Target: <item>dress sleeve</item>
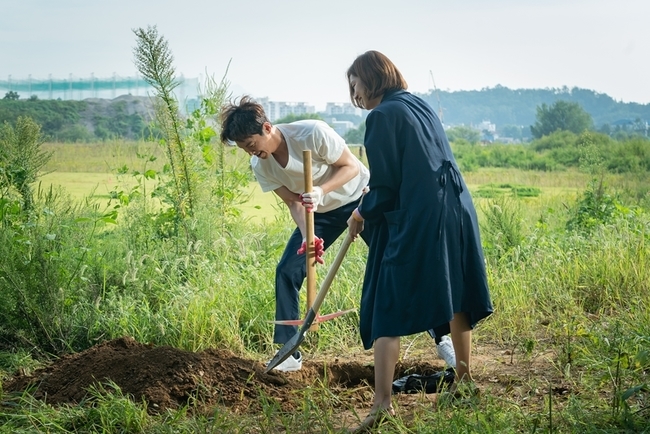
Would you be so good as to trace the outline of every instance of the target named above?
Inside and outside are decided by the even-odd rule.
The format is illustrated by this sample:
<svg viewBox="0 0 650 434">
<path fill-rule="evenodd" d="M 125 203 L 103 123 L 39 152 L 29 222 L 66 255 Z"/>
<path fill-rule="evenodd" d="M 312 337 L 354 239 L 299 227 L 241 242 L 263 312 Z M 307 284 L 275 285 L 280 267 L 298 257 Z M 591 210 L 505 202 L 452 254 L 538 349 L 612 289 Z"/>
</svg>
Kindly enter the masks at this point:
<svg viewBox="0 0 650 434">
<path fill-rule="evenodd" d="M 368 116 L 366 120 L 366 130 L 364 142 L 370 171 L 369 191 L 366 195 L 359 211 L 364 219 L 375 220 L 382 219 L 385 212 L 393 210 L 397 199 L 402 175 L 401 170 L 402 153 L 399 147 L 397 127 L 393 116 L 375 109 Z"/>
</svg>

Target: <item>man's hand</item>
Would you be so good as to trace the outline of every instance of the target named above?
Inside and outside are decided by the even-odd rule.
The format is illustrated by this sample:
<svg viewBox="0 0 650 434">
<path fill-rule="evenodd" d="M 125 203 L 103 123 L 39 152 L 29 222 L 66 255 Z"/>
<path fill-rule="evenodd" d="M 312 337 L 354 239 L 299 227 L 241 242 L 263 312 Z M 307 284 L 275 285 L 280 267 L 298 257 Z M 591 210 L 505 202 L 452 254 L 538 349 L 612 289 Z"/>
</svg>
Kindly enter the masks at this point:
<svg viewBox="0 0 650 434">
<path fill-rule="evenodd" d="M 321 264 L 324 264 L 324 261 L 322 257 L 324 253 L 324 240 L 316 236 L 314 237 L 315 257 L 316 261 Z M 297 252 L 298 255 L 306 253 L 307 248 L 305 239 L 303 239 L 303 242 L 300 248 Z"/>
<path fill-rule="evenodd" d="M 300 197 L 303 207 L 307 208 L 308 212 L 315 212 L 318 206 L 321 202 L 324 195 L 321 187 L 315 186 L 311 192 L 306 192 L 301 194 Z"/>
</svg>

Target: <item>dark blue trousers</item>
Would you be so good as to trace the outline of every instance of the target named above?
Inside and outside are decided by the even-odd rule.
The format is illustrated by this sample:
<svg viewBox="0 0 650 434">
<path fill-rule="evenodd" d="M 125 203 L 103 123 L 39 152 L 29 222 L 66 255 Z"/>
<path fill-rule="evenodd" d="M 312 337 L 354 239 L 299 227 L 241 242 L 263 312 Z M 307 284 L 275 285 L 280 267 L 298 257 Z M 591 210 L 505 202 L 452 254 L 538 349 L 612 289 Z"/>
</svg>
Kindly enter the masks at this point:
<svg viewBox="0 0 650 434">
<path fill-rule="evenodd" d="M 300 230 L 296 228 L 288 241 L 283 254 L 276 268 L 276 320 L 289 320 L 300 319 L 299 292 L 306 277 L 306 259 L 304 254 L 298 255 L 297 250 L 302 246 L 302 236 Z M 347 222 L 353 211 L 359 204 L 358 200 L 331 211 L 323 213 L 314 212 L 314 234 L 324 240 L 324 248 L 327 249 L 348 227 Z M 292 338 L 298 331 L 298 326 L 275 325 L 274 338 L 274 344 L 284 344 Z M 367 245 L 369 241 L 364 237 L 364 233 L 369 233 L 364 230 L 360 235 Z"/>
</svg>

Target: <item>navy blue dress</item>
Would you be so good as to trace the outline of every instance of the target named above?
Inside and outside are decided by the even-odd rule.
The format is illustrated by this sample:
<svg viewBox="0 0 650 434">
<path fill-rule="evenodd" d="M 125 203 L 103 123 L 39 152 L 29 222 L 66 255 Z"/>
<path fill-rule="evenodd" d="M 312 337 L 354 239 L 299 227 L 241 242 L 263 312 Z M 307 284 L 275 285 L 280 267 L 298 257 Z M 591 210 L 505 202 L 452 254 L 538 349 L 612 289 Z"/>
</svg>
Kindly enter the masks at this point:
<svg viewBox="0 0 650 434">
<path fill-rule="evenodd" d="M 378 337 L 404 336 L 432 329 L 438 337 L 449 333 L 449 323 L 456 312 L 466 312 L 472 326 L 493 312 L 491 303 L 476 212 L 471 196 L 459 170 L 440 120 L 428 103 L 408 91 L 388 91 L 378 106 L 372 110 L 366 120 L 365 146 L 370 170 L 369 190 L 358 210 L 369 223 L 365 230 L 371 230 L 367 263 L 362 293 L 360 316 L 360 330 L 364 348 L 369 350 Z"/>
</svg>

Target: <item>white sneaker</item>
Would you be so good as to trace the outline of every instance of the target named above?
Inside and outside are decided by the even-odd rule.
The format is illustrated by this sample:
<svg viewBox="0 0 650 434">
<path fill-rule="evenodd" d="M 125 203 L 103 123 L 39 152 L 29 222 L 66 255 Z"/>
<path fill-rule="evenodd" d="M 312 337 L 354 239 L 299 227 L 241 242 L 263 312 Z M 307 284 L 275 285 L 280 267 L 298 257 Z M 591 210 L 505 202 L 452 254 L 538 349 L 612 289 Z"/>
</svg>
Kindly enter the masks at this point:
<svg viewBox="0 0 650 434">
<path fill-rule="evenodd" d="M 456 360 L 455 353 L 452 342 L 449 336 L 446 335 L 441 338 L 441 342 L 437 346 L 437 352 L 438 356 L 446 362 L 446 364 L 453 368 L 457 367 L 456 366 Z"/>
<path fill-rule="evenodd" d="M 297 360 L 293 354 L 273 369 L 282 372 L 292 372 L 300 370 L 302 367 L 302 355 L 299 351 Z M 268 365 L 270 361 L 265 364 Z"/>
</svg>

